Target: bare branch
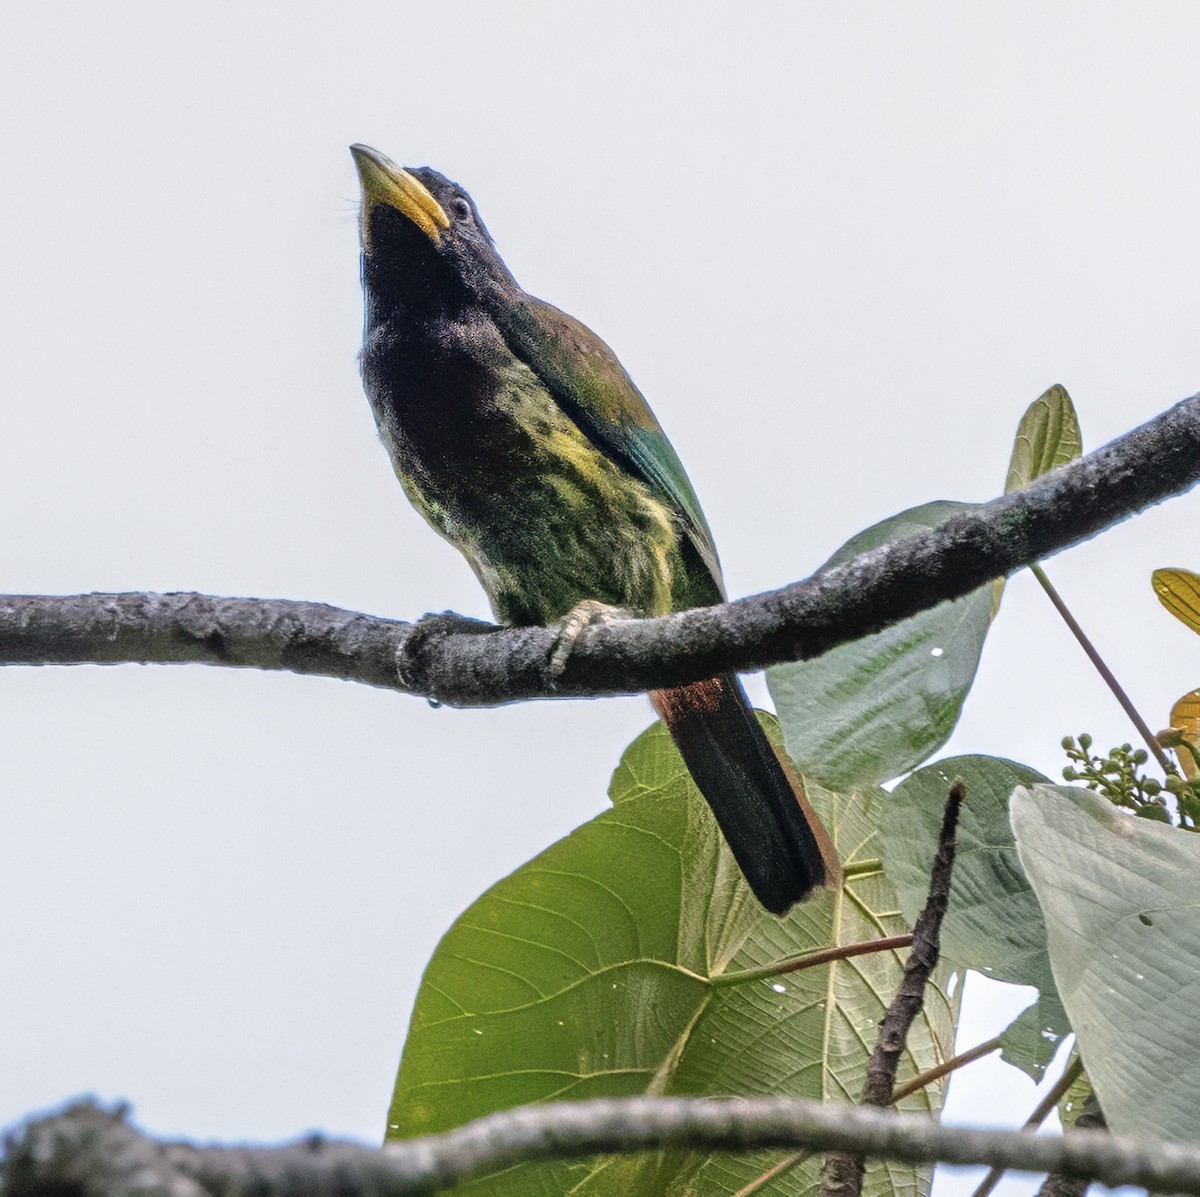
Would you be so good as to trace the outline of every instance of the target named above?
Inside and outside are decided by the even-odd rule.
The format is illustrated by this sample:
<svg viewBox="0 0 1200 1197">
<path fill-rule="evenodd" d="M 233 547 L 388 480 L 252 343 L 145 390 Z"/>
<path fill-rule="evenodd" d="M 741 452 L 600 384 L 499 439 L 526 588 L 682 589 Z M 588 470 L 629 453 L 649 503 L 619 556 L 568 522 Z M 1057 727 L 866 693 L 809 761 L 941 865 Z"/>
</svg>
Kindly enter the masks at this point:
<svg viewBox="0 0 1200 1197">
<path fill-rule="evenodd" d="M 24 596 L 0 600 L 0 664 L 195 662 L 286 670 L 337 677 L 414 693 L 457 705 L 488 705 L 537 697 L 566 697 L 640 691 L 820 655 L 836 645 L 862 637 L 1060 551 L 1200 481 L 1200 396 L 1193 396 L 1109 445 L 1040 478 L 1028 488 L 952 518 L 931 532 L 874 550 L 853 561 L 782 589 L 724 604 L 653 619 L 600 623 L 581 632 L 562 676 L 553 676 L 547 665 L 556 633 L 543 628 L 501 629 L 456 617 L 406 624 L 310 603 L 181 595 Z"/>
<path fill-rule="evenodd" d="M 956 834 L 965 788 L 962 778 L 956 778 L 950 787 L 931 875 L 927 900 L 914 925 L 912 950 L 906 963 L 901 984 L 880 1025 L 879 1041 L 869 1064 L 863 1098 L 864 1104 L 885 1108 L 893 1104 L 896 1073 L 911 1027 L 923 1004 L 925 988 L 940 957 L 940 931 L 948 908 L 952 875 L 957 846 Z"/>
<path fill-rule="evenodd" d="M 897 992 L 881 1021 L 877 1045 L 869 1062 L 862 1104 L 884 1110 L 893 1104 L 897 1069 L 912 1025 L 923 1004 L 925 989 L 940 956 L 940 931 L 948 906 L 956 847 L 956 832 L 965 791 L 964 780 L 956 777 L 949 790 L 931 874 L 927 900 L 914 925 L 912 949 Z M 861 1153 L 835 1152 L 826 1155 L 820 1175 L 820 1197 L 857 1197 L 861 1194 L 865 1161 Z"/>
<path fill-rule="evenodd" d="M 1003 1044 L 1002 1038 L 997 1036 L 945 1060 L 940 1064 L 921 1073 L 893 1091 L 893 1102 L 895 1103 L 931 1084 L 945 1076 L 1002 1048 Z"/>
<path fill-rule="evenodd" d="M 1026 1133 L 1034 1133 L 1056 1107 L 1082 1073 L 1082 1062 L 1077 1055 L 1053 1086 L 1046 1093 L 1024 1123 L 1022 1129 Z M 983 1179 L 974 1191 L 971 1197 L 989 1197 L 1003 1177 L 1003 1169 L 994 1166 Z"/>
<path fill-rule="evenodd" d="M 27 1128 L 8 1142 L 3 1169 L 5 1193 L 18 1197 L 51 1190 L 38 1185 L 89 1177 L 88 1193 L 196 1192 L 196 1180 L 211 1194 L 253 1191 L 301 1197 L 336 1190 L 344 1194 L 416 1194 L 443 1190 L 472 1177 L 520 1162 L 587 1157 L 598 1152 L 631 1152 L 669 1145 L 703 1151 L 745 1151 L 765 1148 L 839 1150 L 908 1163 L 982 1164 L 1100 1181 L 1108 1185 L 1135 1184 L 1155 1191 L 1200 1194 L 1200 1148 L 1158 1141 L 1125 1139 L 1094 1131 L 1078 1131 L 1064 1138 L 948 1127 L 919 1116 L 789 1098 L 708 1099 L 639 1097 L 529 1106 L 490 1115 L 446 1134 L 391 1144 L 381 1151 L 316 1138 L 286 1147 L 197 1148 L 184 1144 L 159 1144 L 140 1135 L 118 1116 L 85 1105 Z"/>
<path fill-rule="evenodd" d="M 1039 1189 L 1037 1197 L 1084 1197 L 1089 1183 L 1080 1178 L 1070 1179 L 1054 1173 L 1048 1175 Z M 1073 1124 L 1064 1125 L 1064 1132 L 1070 1134 L 1077 1130 L 1104 1130 L 1107 1124 L 1097 1099 L 1093 1093 L 1088 1095 L 1083 1104 L 1083 1108 Z"/>
<path fill-rule="evenodd" d="M 246 598 L 222 598 L 189 593 L 126 593 L 67 596 L 16 596 L 0 598 L 0 662 L 7 664 L 39 664 L 194 663 L 262 668 L 328 676 L 383 687 L 403 689 L 396 674 L 396 654 L 414 625 L 308 602 Z"/>
</svg>

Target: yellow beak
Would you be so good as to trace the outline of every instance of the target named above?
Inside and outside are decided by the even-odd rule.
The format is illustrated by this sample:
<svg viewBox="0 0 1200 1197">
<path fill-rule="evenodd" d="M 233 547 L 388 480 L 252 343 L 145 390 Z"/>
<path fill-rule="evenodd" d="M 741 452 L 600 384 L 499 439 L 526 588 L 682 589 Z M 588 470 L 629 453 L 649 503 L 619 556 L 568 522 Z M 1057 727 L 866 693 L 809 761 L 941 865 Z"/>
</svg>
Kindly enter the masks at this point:
<svg viewBox="0 0 1200 1197">
<path fill-rule="evenodd" d="M 440 204 L 416 177 L 370 147 L 356 143 L 350 147 L 359 175 L 363 194 L 362 215 L 362 236 L 364 252 L 369 253 L 369 215 L 375 205 L 382 203 L 397 209 L 436 243 L 442 230 L 449 227 L 450 221 Z"/>
</svg>

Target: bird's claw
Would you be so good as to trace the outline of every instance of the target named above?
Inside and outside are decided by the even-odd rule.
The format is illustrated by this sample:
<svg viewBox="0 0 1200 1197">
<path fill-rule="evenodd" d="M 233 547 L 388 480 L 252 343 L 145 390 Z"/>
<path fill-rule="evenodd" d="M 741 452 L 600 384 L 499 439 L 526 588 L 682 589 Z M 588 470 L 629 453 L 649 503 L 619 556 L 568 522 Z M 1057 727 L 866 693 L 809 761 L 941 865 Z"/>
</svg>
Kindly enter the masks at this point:
<svg viewBox="0 0 1200 1197">
<path fill-rule="evenodd" d="M 596 624 L 613 622 L 634 617 L 633 613 L 624 608 L 589 599 L 577 603 L 559 625 L 551 648 L 548 667 L 551 677 L 556 679 L 562 675 L 579 636 L 586 627 Z"/>
</svg>

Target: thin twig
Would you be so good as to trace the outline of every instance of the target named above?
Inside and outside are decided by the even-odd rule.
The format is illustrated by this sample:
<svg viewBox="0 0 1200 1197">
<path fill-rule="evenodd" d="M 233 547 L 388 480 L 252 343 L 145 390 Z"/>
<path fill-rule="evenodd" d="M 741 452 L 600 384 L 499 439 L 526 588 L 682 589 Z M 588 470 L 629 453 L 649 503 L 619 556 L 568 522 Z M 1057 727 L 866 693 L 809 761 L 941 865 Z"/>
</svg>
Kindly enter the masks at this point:
<svg viewBox="0 0 1200 1197">
<path fill-rule="evenodd" d="M 710 983 L 713 987 L 735 985 L 805 970 L 837 961 L 865 955 L 898 950 L 910 946 L 913 938 L 910 933 L 847 944 L 814 951 L 804 955 L 757 968 L 727 972 L 711 978 Z"/>
<path fill-rule="evenodd" d="M 1023 1124 L 1022 1133 L 1031 1133 L 1038 1129 L 1082 1072 L 1082 1065 L 1080 1059 L 1076 1057 L 1058 1080 L 1048 1091 Z M 1004 1168 L 992 1168 L 985 1176 L 971 1197 L 988 1197 L 1002 1177 Z"/>
<path fill-rule="evenodd" d="M 1002 1037 L 995 1037 L 944 1061 L 940 1064 L 921 1073 L 893 1091 L 893 1105 L 953 1072 L 1000 1049 L 1003 1045 Z M 750 1197 L 772 1180 L 803 1162 L 812 1155 L 812 1151 L 804 1151 L 781 1159 L 767 1171 L 736 1192 L 732 1197 Z"/>
<path fill-rule="evenodd" d="M 964 1066 L 993 1053 L 1003 1047 L 1003 1039 L 998 1036 L 946 1060 L 942 1063 L 921 1073 L 893 1091 L 892 1100 L 894 1104 Z"/>
<path fill-rule="evenodd" d="M 770 1168 L 734 1193 L 732 1197 L 753 1197 L 753 1194 L 760 1192 L 773 1180 L 793 1169 L 813 1156 L 814 1152 L 810 1150 L 803 1151 L 787 1156 L 780 1160 Z"/>
<path fill-rule="evenodd" d="M 956 831 L 966 787 L 961 778 L 956 778 L 949 788 L 935 857 L 931 871 L 928 898 L 913 928 L 913 944 L 899 989 L 881 1021 L 878 1042 L 868 1065 L 863 1097 L 863 1105 L 885 1108 L 892 1104 L 898 1066 L 912 1025 L 923 1004 L 925 989 L 940 955 L 940 930 L 948 905 L 956 848 Z M 834 1152 L 827 1155 L 822 1167 L 820 1181 L 820 1197 L 860 1197 L 865 1161 L 863 1154 Z"/>
<path fill-rule="evenodd" d="M 1129 697 L 1048 578 L 1041 566 L 1035 563 L 1029 568 L 1070 630 L 1128 717 L 1154 757 L 1167 776 L 1179 775 L 1177 769 L 1167 756 L 1157 738 L 1142 718 Z"/>
<path fill-rule="evenodd" d="M 1050 1173 L 1045 1179 L 1038 1191 L 1037 1197 L 1083 1197 L 1088 1187 L 1089 1182 L 1079 1178 L 1069 1178 L 1057 1173 Z M 1084 1101 L 1083 1110 L 1070 1126 L 1064 1121 L 1064 1133 L 1074 1133 L 1078 1130 L 1107 1130 L 1107 1123 L 1095 1094 L 1091 1092 Z"/>
<path fill-rule="evenodd" d="M 956 845 L 956 832 L 962 803 L 965 797 L 965 786 L 961 778 L 955 778 L 948 793 L 926 904 L 915 922 L 913 933 L 914 942 L 899 990 L 883 1019 L 877 1047 L 868 1066 L 863 1102 L 883 1108 L 892 1104 L 896 1074 L 909 1031 L 923 1004 L 925 988 L 938 961 L 940 952 L 940 930 L 948 905 Z"/>
</svg>

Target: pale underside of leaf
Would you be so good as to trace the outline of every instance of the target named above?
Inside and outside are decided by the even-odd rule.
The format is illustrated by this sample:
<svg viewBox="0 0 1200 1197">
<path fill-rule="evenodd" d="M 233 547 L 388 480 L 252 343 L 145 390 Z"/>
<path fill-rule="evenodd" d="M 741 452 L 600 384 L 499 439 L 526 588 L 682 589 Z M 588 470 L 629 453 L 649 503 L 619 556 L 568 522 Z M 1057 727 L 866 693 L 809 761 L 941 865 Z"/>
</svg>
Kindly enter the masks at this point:
<svg viewBox="0 0 1200 1197">
<path fill-rule="evenodd" d="M 1100 795 L 1079 788 L 1039 785 L 1013 794 L 1012 822 L 1023 865 L 1045 912 L 1051 961 L 1058 989 L 1076 1032 L 1079 1050 L 1113 1132 L 1159 1136 L 1189 1142 L 1195 1139 L 1194 1102 L 1200 1083 L 1200 1051 L 1195 1033 L 1196 1012 L 1200 1004 L 1200 837 L 1179 829 L 1127 816 Z"/>
<path fill-rule="evenodd" d="M 942 951 L 948 962 L 977 970 L 996 980 L 1037 987 L 1040 997 L 1005 1033 L 1005 1059 L 1039 1078 L 1069 1028 L 1055 989 L 1046 946 L 1046 931 L 1039 903 L 1020 865 L 1009 819 L 1009 800 L 1015 787 L 1047 781 L 1037 770 L 998 757 L 964 756 L 939 761 L 912 774 L 893 791 L 881 817 L 881 838 L 885 866 L 898 891 L 905 916 L 913 920 L 924 901 L 946 795 L 953 780 L 961 776 L 967 789 L 957 832 L 957 850 L 950 904 L 942 929 Z"/>
<path fill-rule="evenodd" d="M 992 612 L 991 588 L 985 586 L 960 599 L 940 605 L 871 636 L 834 649 L 817 659 L 774 667 L 766 673 L 789 751 L 805 775 L 842 790 L 878 784 L 915 768 L 946 742 L 957 722 L 977 669 Z M 838 565 L 871 548 L 904 539 L 937 526 L 955 514 L 971 510 L 975 505 L 940 501 L 917 507 L 877 524 L 851 539 L 825 565 Z"/>
</svg>

